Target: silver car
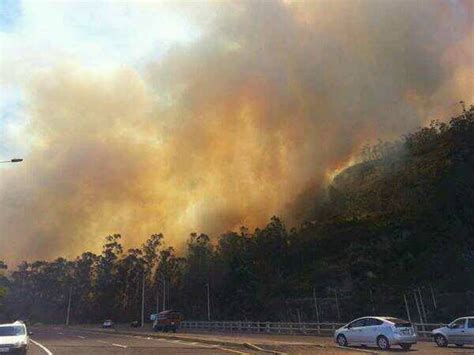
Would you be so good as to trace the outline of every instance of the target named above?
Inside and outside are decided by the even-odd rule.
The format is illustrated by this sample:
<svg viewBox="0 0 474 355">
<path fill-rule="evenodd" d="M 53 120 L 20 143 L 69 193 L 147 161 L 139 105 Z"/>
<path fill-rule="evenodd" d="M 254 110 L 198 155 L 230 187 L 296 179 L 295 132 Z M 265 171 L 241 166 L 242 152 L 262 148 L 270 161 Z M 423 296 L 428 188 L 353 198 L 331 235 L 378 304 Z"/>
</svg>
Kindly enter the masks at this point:
<svg viewBox="0 0 474 355">
<path fill-rule="evenodd" d="M 435 329 L 432 332 L 432 334 L 436 343 L 439 347 L 446 347 L 450 344 L 454 344 L 459 347 L 460 347 L 466 344 L 474 344 L 474 315 L 469 317 L 465 317 L 459 318 L 455 320 L 447 326 Z"/>
<path fill-rule="evenodd" d="M 417 335 L 411 323 L 407 321 L 391 317 L 372 316 L 368 317 L 359 318 L 336 330 L 334 335 L 334 339 L 337 344 L 341 346 L 356 345 L 376 345 L 383 350 L 387 350 L 393 345 L 400 345 L 404 350 L 408 350 L 411 346 L 417 342 Z"/>
</svg>

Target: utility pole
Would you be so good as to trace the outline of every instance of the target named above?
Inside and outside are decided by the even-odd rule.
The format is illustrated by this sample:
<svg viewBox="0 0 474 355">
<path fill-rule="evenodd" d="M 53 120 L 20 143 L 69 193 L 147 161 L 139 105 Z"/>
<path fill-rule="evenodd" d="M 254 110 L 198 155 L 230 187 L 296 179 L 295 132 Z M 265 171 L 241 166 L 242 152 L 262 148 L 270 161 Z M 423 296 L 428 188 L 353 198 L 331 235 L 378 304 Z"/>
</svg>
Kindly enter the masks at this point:
<svg viewBox="0 0 474 355">
<path fill-rule="evenodd" d="M 408 319 L 411 324 L 411 319 L 408 305 L 407 301 L 406 296 L 407 295 L 403 294 L 405 305 L 408 318 Z"/>
<path fill-rule="evenodd" d="M 166 279 L 167 278 L 163 277 L 163 311 L 166 310 Z"/>
<path fill-rule="evenodd" d="M 334 290 L 335 296 L 336 307 L 338 320 L 340 319 L 340 312 L 338 300 L 337 294 L 337 290 L 336 289 Z"/>
<path fill-rule="evenodd" d="M 415 301 L 417 309 L 419 315 L 420 323 L 424 323 L 422 317 L 422 316 L 419 305 L 417 296 L 416 291 L 413 291 Z"/>
<path fill-rule="evenodd" d="M 69 294 L 67 310 L 66 319 L 66 326 L 69 326 L 70 318 L 71 301 L 72 295 L 72 284 L 69 289 Z"/>
<path fill-rule="evenodd" d="M 158 316 L 159 310 L 159 287 L 157 287 L 156 296 L 156 313 Z"/>
<path fill-rule="evenodd" d="M 320 324 L 319 312 L 318 307 L 316 294 L 314 285 L 313 287 L 313 295 L 314 305 L 316 313 L 316 318 L 318 325 L 318 334 L 320 334 Z"/>
<path fill-rule="evenodd" d="M 207 316 L 209 322 L 211 320 L 210 305 L 210 292 L 209 283 L 206 284 L 207 292 Z"/>
<path fill-rule="evenodd" d="M 145 306 L 145 271 L 143 271 L 142 282 L 142 296 L 141 313 L 141 327 L 145 326 L 144 325 Z"/>
<path fill-rule="evenodd" d="M 425 321 L 425 323 L 428 323 L 424 305 L 422 298 L 422 296 L 420 288 L 418 288 L 418 292 L 420 300 L 421 307 L 422 311 Z"/>
<path fill-rule="evenodd" d="M 317 300 L 315 289 L 315 287 L 313 287 L 313 297 L 315 310 L 316 314 L 316 319 L 318 324 L 320 321 L 319 312 Z"/>
<path fill-rule="evenodd" d="M 416 290 L 413 291 L 413 292 L 415 300 L 416 305 L 418 312 L 420 320 L 420 322 L 422 325 L 422 330 L 425 331 L 425 328 L 422 316 L 422 313 L 421 313 L 417 297 Z"/>
<path fill-rule="evenodd" d="M 430 285 L 431 294 L 433 302 L 434 308 L 437 309 L 437 305 L 433 289 L 432 285 Z"/>
</svg>

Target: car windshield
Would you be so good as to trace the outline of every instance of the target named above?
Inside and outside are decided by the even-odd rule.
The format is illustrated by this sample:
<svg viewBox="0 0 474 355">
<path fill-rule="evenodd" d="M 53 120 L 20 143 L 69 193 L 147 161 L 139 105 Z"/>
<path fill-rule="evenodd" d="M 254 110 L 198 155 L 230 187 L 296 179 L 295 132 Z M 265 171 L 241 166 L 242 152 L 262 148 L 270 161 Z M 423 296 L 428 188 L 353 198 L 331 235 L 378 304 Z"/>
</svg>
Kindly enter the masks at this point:
<svg viewBox="0 0 474 355">
<path fill-rule="evenodd" d="M 1 327 L 0 328 L 0 336 L 10 336 L 25 335 L 25 328 L 22 326 L 3 326 Z"/>
<path fill-rule="evenodd" d="M 460 319 L 453 321 L 450 326 L 452 327 L 450 328 L 464 328 L 465 323 L 465 319 Z"/>
</svg>

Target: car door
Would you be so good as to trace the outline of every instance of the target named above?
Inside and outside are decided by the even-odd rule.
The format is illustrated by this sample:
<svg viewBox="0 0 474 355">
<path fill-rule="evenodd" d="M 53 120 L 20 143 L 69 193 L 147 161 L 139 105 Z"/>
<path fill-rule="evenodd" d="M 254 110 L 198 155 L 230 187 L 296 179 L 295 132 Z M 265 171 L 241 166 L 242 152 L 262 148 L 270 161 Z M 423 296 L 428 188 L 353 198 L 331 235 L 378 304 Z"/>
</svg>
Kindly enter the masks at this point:
<svg viewBox="0 0 474 355">
<path fill-rule="evenodd" d="M 363 337 L 363 333 L 365 326 L 366 319 L 364 317 L 363 319 L 359 319 L 349 324 L 347 332 L 346 331 L 347 336 L 347 340 L 349 344 L 361 344 L 362 339 Z"/>
<path fill-rule="evenodd" d="M 464 343 L 464 339 L 465 329 L 467 319 L 465 318 L 461 318 L 454 321 L 449 325 L 448 338 L 448 342 L 451 343 L 458 344 L 462 344 Z"/>
<path fill-rule="evenodd" d="M 465 335 L 464 344 L 474 344 L 474 318 L 468 318 L 467 322 L 467 326 L 465 331 Z"/>
<path fill-rule="evenodd" d="M 361 343 L 365 345 L 374 344 L 376 344 L 376 339 L 379 334 L 380 333 L 379 328 L 383 323 L 384 322 L 375 318 L 367 318 L 365 323 L 365 327 L 361 333 Z"/>
</svg>

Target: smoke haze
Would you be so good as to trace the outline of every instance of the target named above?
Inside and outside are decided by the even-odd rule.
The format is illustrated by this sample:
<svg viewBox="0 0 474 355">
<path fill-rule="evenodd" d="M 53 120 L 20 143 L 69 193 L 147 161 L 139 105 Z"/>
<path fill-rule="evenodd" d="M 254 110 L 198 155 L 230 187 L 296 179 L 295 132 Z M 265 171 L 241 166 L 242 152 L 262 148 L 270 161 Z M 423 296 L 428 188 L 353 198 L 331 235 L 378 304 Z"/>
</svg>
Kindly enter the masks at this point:
<svg viewBox="0 0 474 355">
<path fill-rule="evenodd" d="M 469 103 L 474 102 L 474 9 L 471 1 L 348 1 L 264 2 L 207 3 L 205 14 L 197 4 L 185 6 L 188 16 L 201 26 L 199 39 L 170 46 L 160 58 L 148 57 L 140 68 L 125 63 L 119 67 L 91 68 L 80 63 L 57 58 L 54 67 L 38 68 L 25 83 L 28 120 L 17 143 L 29 147 L 23 165 L 2 167 L 0 178 L 0 258 L 12 262 L 63 255 L 71 257 L 85 250 L 98 251 L 104 236 L 115 232 L 122 233 L 128 246 L 141 243 L 150 233 L 164 232 L 168 244 L 181 248 L 190 232 L 197 231 L 213 235 L 246 225 L 252 228 L 266 223 L 272 215 L 280 215 L 291 225 L 299 223 L 333 171 L 348 164 L 363 144 L 376 138 L 393 139 L 433 119 L 445 119 L 459 110 L 456 104 L 461 99 Z"/>
</svg>

